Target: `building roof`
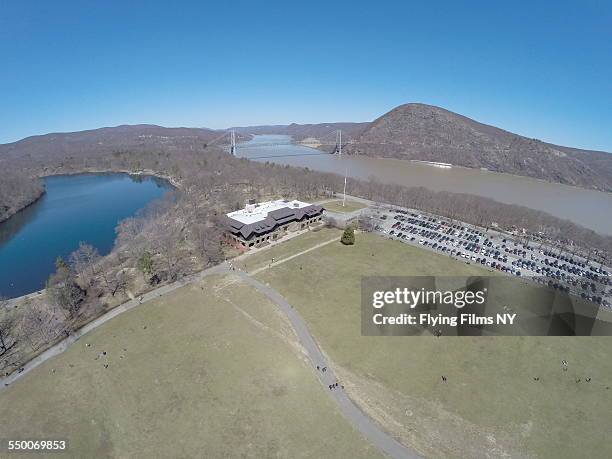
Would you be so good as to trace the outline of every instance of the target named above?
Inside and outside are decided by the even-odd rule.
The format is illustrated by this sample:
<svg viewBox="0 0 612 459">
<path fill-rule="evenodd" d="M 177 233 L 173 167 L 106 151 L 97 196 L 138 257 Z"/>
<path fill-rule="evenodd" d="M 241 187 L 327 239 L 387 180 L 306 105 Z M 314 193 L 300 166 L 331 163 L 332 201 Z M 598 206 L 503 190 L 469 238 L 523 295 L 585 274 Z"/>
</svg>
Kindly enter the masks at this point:
<svg viewBox="0 0 612 459">
<path fill-rule="evenodd" d="M 264 220 L 269 214 L 273 213 L 273 218 L 276 215 L 280 216 L 288 211 L 288 208 L 303 208 L 308 206 L 311 204 L 295 200 L 276 200 L 274 201 L 269 201 L 256 204 L 249 204 L 244 208 L 227 214 L 227 216 L 244 224 L 249 224 Z"/>
<path fill-rule="evenodd" d="M 320 214 L 324 209 L 320 206 L 313 205 L 300 201 L 279 200 L 275 201 L 270 201 L 257 204 L 249 204 L 243 209 L 228 213 L 226 218 L 229 231 L 248 239 L 252 234 L 264 234 L 269 232 L 280 225 L 300 220 L 305 216 L 309 217 Z"/>
</svg>

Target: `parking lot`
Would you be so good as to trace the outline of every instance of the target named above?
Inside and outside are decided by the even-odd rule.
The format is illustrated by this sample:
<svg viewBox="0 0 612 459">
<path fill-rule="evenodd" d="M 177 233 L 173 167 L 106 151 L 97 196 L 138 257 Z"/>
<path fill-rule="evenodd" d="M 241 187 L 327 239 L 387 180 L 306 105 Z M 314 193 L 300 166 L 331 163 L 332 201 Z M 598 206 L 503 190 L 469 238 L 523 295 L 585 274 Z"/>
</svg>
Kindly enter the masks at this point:
<svg viewBox="0 0 612 459">
<path fill-rule="evenodd" d="M 464 261 L 468 263 L 476 264 L 517 277 L 524 277 L 557 290 L 564 291 L 610 308 L 612 292 L 610 269 L 595 263 L 577 255 L 565 252 L 542 243 L 526 242 L 514 236 L 497 231 L 478 227 L 454 220 L 446 219 L 414 210 L 392 208 L 378 210 L 374 216 L 376 220 L 376 231 L 388 237 L 436 251 Z"/>
</svg>

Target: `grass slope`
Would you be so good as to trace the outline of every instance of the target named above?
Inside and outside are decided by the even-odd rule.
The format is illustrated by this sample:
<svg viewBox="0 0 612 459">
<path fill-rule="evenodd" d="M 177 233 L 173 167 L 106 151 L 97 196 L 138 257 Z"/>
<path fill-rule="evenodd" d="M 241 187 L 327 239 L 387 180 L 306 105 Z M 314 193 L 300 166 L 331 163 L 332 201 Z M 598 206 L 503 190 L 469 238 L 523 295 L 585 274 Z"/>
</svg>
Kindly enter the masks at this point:
<svg viewBox="0 0 612 459">
<path fill-rule="evenodd" d="M 257 277 L 274 287 L 302 314 L 315 338 L 337 366 L 351 396 L 390 431 L 431 457 L 476 457 L 509 455 L 513 457 L 611 457 L 612 445 L 606 436 L 612 429 L 612 380 L 611 337 L 473 337 L 362 337 L 360 327 L 360 278 L 365 275 L 467 275 L 488 273 L 482 268 L 456 261 L 409 245 L 367 234 L 357 234 L 356 246 L 349 246 L 333 243 L 262 271 Z M 289 254 L 292 243 L 304 251 L 305 241 L 295 240 L 287 243 L 283 249 Z M 520 298 L 525 285 L 517 283 L 513 295 Z M 565 358 L 569 363 L 568 371 L 562 371 L 561 362 Z M 441 383 L 442 374 L 448 378 L 448 383 Z"/>
<path fill-rule="evenodd" d="M 249 287 L 225 278 L 208 279 L 204 284 L 189 286 L 118 316 L 82 339 L 61 355 L 45 363 L 0 393 L 0 430 L 3 438 L 68 438 L 70 442 L 69 457 L 380 457 L 376 451 L 346 422 L 315 378 L 313 371 L 300 352 L 289 324 L 267 300 Z M 102 350 L 108 354 L 96 360 Z"/>
<path fill-rule="evenodd" d="M 337 200 L 324 203 L 323 206 L 325 209 L 331 212 L 345 213 L 349 213 L 366 207 L 366 205 L 352 200 L 346 200 L 345 205 L 342 205 L 342 200 Z"/>
</svg>

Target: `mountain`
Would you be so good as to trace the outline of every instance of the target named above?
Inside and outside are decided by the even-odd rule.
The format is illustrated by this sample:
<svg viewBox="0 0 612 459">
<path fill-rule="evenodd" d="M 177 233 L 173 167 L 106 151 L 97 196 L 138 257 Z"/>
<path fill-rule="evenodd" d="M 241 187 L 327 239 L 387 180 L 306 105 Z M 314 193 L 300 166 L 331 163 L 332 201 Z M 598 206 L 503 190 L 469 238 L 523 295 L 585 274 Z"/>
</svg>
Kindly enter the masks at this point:
<svg viewBox="0 0 612 459">
<path fill-rule="evenodd" d="M 410 103 L 398 107 L 380 117 L 353 135 L 349 144 L 343 147 L 347 153 L 397 158 L 445 162 L 472 168 L 485 168 L 494 171 L 532 177 L 557 182 L 608 191 L 612 191 L 612 154 L 559 146 L 528 138 L 482 123 L 438 107 L 422 104 Z"/>
</svg>

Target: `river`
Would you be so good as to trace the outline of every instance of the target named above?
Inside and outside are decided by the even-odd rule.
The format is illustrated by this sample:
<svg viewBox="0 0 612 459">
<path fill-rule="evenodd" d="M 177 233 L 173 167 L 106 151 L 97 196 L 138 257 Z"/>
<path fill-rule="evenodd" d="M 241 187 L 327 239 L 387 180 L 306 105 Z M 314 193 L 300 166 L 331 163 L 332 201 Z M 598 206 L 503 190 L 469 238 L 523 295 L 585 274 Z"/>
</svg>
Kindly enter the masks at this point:
<svg viewBox="0 0 612 459">
<path fill-rule="evenodd" d="M 297 144 L 291 143 L 291 137 L 280 135 L 257 135 L 251 141 L 239 143 L 237 151 L 238 156 L 258 160 L 309 168 L 313 170 L 342 174 L 346 172 L 349 177 L 367 180 L 373 178 L 382 183 L 391 183 L 409 186 L 420 186 L 436 191 L 445 191 L 483 196 L 503 203 L 520 205 L 545 212 L 558 217 L 569 220 L 603 234 L 612 234 L 612 193 L 601 192 L 519 176 L 454 166 L 450 170 L 403 160 L 346 155 L 341 158 L 335 155 L 323 154 L 319 151 Z M 350 194 L 350 180 L 346 191 Z"/>
<path fill-rule="evenodd" d="M 108 254 L 113 246 L 115 238 L 115 227 L 119 221 L 133 215 L 140 209 L 172 188 L 166 181 L 150 177 L 132 176 L 124 174 L 84 174 L 48 177 L 44 179 L 46 192 L 40 200 L 0 224 L 0 296 L 15 297 L 43 288 L 48 277 L 54 270 L 54 263 L 58 256 L 66 257 L 78 247 L 80 240 L 95 246 L 101 254 Z"/>
</svg>

